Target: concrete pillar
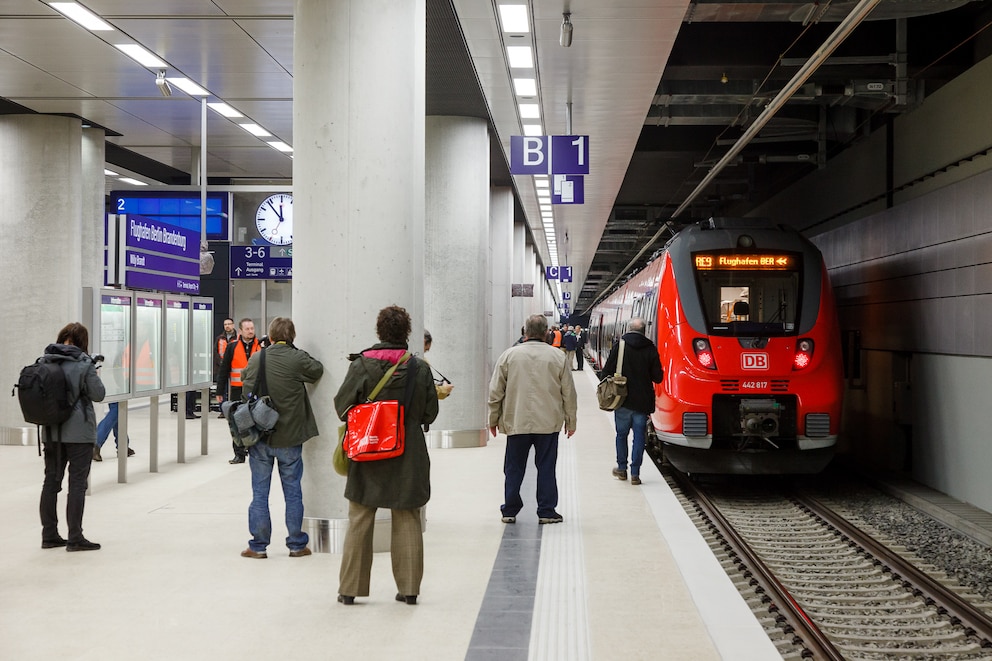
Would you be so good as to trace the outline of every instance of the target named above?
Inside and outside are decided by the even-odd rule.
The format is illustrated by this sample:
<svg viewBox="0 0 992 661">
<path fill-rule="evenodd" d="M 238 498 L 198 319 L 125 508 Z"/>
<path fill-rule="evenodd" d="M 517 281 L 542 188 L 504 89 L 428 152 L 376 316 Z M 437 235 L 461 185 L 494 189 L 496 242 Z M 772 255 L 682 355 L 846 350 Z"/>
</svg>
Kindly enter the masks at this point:
<svg viewBox="0 0 992 661">
<path fill-rule="evenodd" d="M 536 279 L 536 272 L 537 267 L 536 256 L 533 245 L 528 243 L 524 245 L 523 261 L 524 265 L 523 272 L 523 283 L 533 285 L 533 297 L 526 299 L 527 306 L 525 311 L 524 318 L 533 314 L 541 314 L 544 309 L 544 300 L 542 292 L 542 287 L 543 279 Z"/>
<path fill-rule="evenodd" d="M 452 396 L 441 403 L 439 415 L 427 435 L 429 446 L 441 448 L 485 446 L 487 437 L 487 394 L 488 388 L 487 357 L 488 333 L 486 303 L 489 284 L 489 140 L 486 120 L 472 117 L 429 116 L 426 120 L 426 224 L 424 303 L 425 327 L 432 333 L 433 343 L 428 358 L 455 386 Z"/>
<path fill-rule="evenodd" d="M 104 129 L 86 128 L 82 130 L 81 163 L 82 227 L 81 258 L 81 282 L 84 287 L 101 288 L 104 282 L 104 249 L 106 208 L 105 143 L 106 137 Z M 92 338 L 95 329 L 90 329 Z"/>
<path fill-rule="evenodd" d="M 340 552 L 347 521 L 347 502 L 343 496 L 345 478 L 334 473 L 331 460 L 340 424 L 332 400 L 349 366 L 347 355 L 375 344 L 375 320 L 379 309 L 394 304 L 407 308 L 413 319 L 411 350 L 422 351 L 423 313 L 425 54 L 426 22 L 425 0 L 296 0 L 294 12 L 294 243 L 293 316 L 297 329 L 297 345 L 321 360 L 325 368 L 323 379 L 310 392 L 321 437 L 304 444 L 303 499 L 313 550 Z M 377 549 L 383 540 L 377 526 Z"/>
<path fill-rule="evenodd" d="M 513 284 L 524 284 L 528 281 L 525 276 L 525 261 L 526 229 L 524 223 L 514 223 L 513 228 L 511 262 L 511 276 Z M 511 318 L 515 327 L 523 326 L 526 317 L 531 314 L 532 298 L 517 296 L 511 299 Z"/>
<path fill-rule="evenodd" d="M 66 323 L 81 320 L 81 254 L 83 210 L 81 177 L 82 127 L 79 119 L 41 115 L 1 115 L 0 120 L 0 231 L 0 273 L 17 287 L 4 298 L 4 327 L 10 335 L 0 356 L 0 373 L 15 379 L 21 368 L 38 357 Z M 35 431 L 25 426 L 16 398 L 0 396 L 0 443 L 22 443 L 30 435 L 29 443 L 33 443 Z"/>
<path fill-rule="evenodd" d="M 511 295 L 513 244 L 513 225 L 514 203 L 512 188 L 507 187 L 498 187 L 490 191 L 490 289 L 490 302 L 487 307 L 490 331 L 489 342 L 489 357 L 486 370 L 490 375 L 500 354 L 518 339 L 521 323 L 512 315 Z"/>
</svg>

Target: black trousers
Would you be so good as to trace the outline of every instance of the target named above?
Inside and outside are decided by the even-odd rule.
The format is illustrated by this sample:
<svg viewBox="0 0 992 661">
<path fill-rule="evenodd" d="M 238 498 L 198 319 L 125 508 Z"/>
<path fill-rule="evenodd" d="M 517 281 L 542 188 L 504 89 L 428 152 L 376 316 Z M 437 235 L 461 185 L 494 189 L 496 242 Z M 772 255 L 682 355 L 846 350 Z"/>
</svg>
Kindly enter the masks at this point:
<svg viewBox="0 0 992 661">
<path fill-rule="evenodd" d="M 228 401 L 237 401 L 241 399 L 242 393 L 242 386 L 235 386 L 231 385 L 229 388 L 230 393 Z M 247 447 L 240 446 L 232 439 L 232 446 L 235 457 L 247 458 L 248 452 Z"/>
<path fill-rule="evenodd" d="M 577 349 L 575 353 L 576 357 L 577 370 L 583 370 L 583 352 L 584 348 L 580 346 Z"/>
<path fill-rule="evenodd" d="M 90 443 L 62 443 L 45 441 L 44 446 L 45 474 L 40 501 L 40 513 L 43 541 L 55 541 L 61 537 L 58 530 L 57 495 L 62 489 L 62 484 L 67 464 L 69 470 L 68 491 L 66 509 L 66 518 L 68 526 L 68 543 L 73 544 L 83 541 L 82 521 L 88 477 L 90 471 L 94 445 Z"/>
</svg>

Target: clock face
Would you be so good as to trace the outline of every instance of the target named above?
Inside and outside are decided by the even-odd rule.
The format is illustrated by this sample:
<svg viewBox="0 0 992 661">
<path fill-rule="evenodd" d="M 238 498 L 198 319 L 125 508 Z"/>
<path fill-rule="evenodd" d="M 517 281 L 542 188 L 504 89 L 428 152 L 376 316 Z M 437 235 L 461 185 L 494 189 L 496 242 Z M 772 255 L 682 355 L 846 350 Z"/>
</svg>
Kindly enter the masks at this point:
<svg viewBox="0 0 992 661">
<path fill-rule="evenodd" d="M 261 237 L 273 245 L 287 245 L 293 243 L 293 199 L 290 193 L 277 193 L 266 198 L 259 206 L 256 213 L 256 227 Z"/>
</svg>

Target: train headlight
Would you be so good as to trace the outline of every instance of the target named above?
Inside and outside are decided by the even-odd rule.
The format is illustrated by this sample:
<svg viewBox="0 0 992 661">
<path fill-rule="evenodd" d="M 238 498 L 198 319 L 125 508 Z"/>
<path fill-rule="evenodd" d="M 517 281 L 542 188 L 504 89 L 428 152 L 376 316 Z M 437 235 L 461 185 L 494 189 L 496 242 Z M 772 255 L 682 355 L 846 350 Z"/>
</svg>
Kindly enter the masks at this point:
<svg viewBox="0 0 992 661">
<path fill-rule="evenodd" d="M 713 370 L 717 369 L 714 356 L 708 341 L 704 338 L 697 338 L 693 340 L 693 348 L 698 364 L 705 369 Z"/>
<path fill-rule="evenodd" d="M 814 343 L 812 339 L 806 338 L 798 339 L 795 352 L 793 370 L 796 371 L 804 369 L 811 363 L 814 350 Z"/>
</svg>

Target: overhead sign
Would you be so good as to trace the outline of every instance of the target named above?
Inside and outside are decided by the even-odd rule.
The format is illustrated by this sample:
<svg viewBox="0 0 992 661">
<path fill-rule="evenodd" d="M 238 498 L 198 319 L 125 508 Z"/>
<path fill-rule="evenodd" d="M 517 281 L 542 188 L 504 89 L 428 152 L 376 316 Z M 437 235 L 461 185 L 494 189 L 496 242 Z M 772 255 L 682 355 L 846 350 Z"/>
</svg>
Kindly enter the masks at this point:
<svg viewBox="0 0 992 661">
<path fill-rule="evenodd" d="M 563 291 L 565 292 L 562 292 L 562 296 L 563 300 L 567 300 L 566 301 L 571 299 L 571 292 L 567 291 Z"/>
<path fill-rule="evenodd" d="M 511 174 L 520 175 L 589 174 L 589 143 L 588 136 L 511 136 Z"/>
<path fill-rule="evenodd" d="M 118 238 L 123 234 L 124 276 L 124 286 L 134 289 L 144 289 L 175 293 L 199 294 L 199 255 L 200 235 L 198 231 L 166 224 L 138 215 L 110 216 L 107 225 L 115 225 Z"/>
<path fill-rule="evenodd" d="M 230 246 L 230 279 L 292 279 L 292 248 L 265 246 Z"/>
<path fill-rule="evenodd" d="M 573 204 L 584 204 L 584 178 L 580 175 L 565 175 L 557 174 L 553 176 L 553 185 L 551 193 L 551 202 L 554 205 Z"/>
<path fill-rule="evenodd" d="M 572 282 L 572 266 L 546 266 L 546 280 L 557 280 L 561 282 Z"/>
</svg>

